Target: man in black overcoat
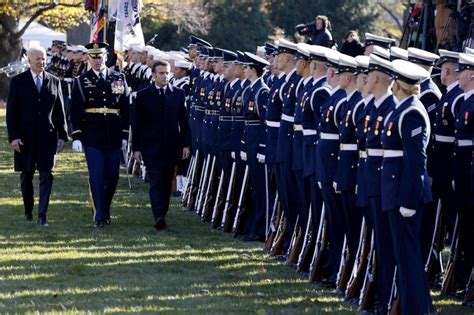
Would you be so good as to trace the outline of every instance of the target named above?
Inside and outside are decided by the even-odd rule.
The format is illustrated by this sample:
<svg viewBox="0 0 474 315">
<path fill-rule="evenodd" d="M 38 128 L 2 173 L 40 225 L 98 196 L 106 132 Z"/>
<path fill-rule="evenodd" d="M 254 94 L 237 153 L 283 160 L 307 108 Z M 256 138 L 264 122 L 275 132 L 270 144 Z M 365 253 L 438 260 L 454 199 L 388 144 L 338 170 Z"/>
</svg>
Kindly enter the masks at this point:
<svg viewBox="0 0 474 315">
<path fill-rule="evenodd" d="M 54 166 L 56 153 L 62 150 L 67 139 L 66 124 L 61 86 L 58 78 L 44 71 L 46 64 L 46 51 L 41 46 L 28 49 L 28 58 L 31 68 L 16 76 L 11 80 L 7 102 L 7 121 L 8 139 L 14 151 L 14 170 L 20 172 L 21 188 L 24 205 L 24 217 L 26 221 L 32 221 L 33 217 L 34 197 L 34 191 L 32 182 L 35 171 L 39 170 L 39 190 L 38 223 L 43 226 L 48 225 L 46 216 L 53 182 L 52 170 Z"/>
<path fill-rule="evenodd" d="M 187 117 L 185 103 L 185 93 L 182 89 L 175 87 L 168 83 L 168 78 L 170 71 L 170 64 L 165 61 L 157 61 L 152 68 L 154 83 L 146 88 L 138 92 L 135 105 L 135 117 L 132 127 L 132 143 L 135 159 L 139 162 L 144 161 L 150 181 L 149 191 L 152 210 L 155 222 L 155 228 L 159 230 L 166 227 L 165 216 L 168 211 L 171 191 L 171 185 L 176 165 L 183 159 L 189 158 L 190 152 L 190 130 Z"/>
</svg>

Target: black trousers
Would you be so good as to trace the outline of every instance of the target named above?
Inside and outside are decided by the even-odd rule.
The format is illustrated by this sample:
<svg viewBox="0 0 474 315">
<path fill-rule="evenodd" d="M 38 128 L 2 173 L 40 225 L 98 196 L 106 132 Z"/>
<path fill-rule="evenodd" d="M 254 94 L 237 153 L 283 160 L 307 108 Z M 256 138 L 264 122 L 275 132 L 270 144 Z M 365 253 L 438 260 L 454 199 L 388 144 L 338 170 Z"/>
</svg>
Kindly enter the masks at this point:
<svg viewBox="0 0 474 315">
<path fill-rule="evenodd" d="M 46 218 L 47 211 L 53 182 L 53 176 L 51 171 L 39 171 L 39 197 L 38 214 L 38 218 Z M 21 172 L 20 176 L 21 184 L 21 189 L 23 200 L 24 205 L 25 215 L 31 215 L 33 210 L 34 204 L 34 197 L 33 178 L 35 171 L 27 171 Z"/>
<path fill-rule="evenodd" d="M 155 221 L 161 217 L 165 217 L 168 211 L 171 193 L 171 187 L 174 174 L 175 166 L 165 166 L 151 167 L 147 166 L 147 172 L 149 176 L 149 192 L 152 211 Z"/>
</svg>

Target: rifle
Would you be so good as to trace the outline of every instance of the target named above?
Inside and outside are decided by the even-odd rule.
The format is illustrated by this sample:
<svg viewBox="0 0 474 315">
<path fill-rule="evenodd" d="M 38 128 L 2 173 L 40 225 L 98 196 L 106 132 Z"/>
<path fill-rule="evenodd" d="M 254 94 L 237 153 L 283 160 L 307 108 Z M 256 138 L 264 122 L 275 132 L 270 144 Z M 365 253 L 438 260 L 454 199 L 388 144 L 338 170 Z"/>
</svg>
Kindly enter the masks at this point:
<svg viewBox="0 0 474 315">
<path fill-rule="evenodd" d="M 356 298 L 359 299 L 360 293 L 365 276 L 365 272 L 367 268 L 368 259 L 369 243 L 369 238 L 368 231 L 367 227 L 365 223 L 365 218 L 363 218 L 362 221 L 360 237 L 359 244 L 354 265 L 352 272 L 351 278 L 348 283 L 346 293 L 345 300 L 349 301 Z"/>
<path fill-rule="evenodd" d="M 233 193 L 233 189 L 235 184 L 236 170 L 236 162 L 234 161 L 232 165 L 231 173 L 229 183 L 227 190 L 227 194 L 221 223 L 221 227 L 224 232 L 230 232 L 231 230 L 231 224 L 232 214 L 231 209 L 233 209 L 234 202 L 231 203 L 231 198 L 235 196 L 235 193 Z"/>
<path fill-rule="evenodd" d="M 199 150 L 196 151 L 194 166 L 193 167 L 194 169 L 192 173 L 192 178 L 187 182 L 190 182 L 189 195 L 188 199 L 187 204 L 189 210 L 193 210 L 195 206 L 197 198 L 198 189 L 199 187 L 199 183 L 201 179 L 202 172 L 201 171 L 201 175 L 198 175 L 200 170 L 199 167 L 200 166 L 199 161 Z"/>
<path fill-rule="evenodd" d="M 191 184 L 194 178 L 194 167 L 196 159 L 195 155 L 192 155 L 190 160 L 190 164 L 187 171 L 186 178 L 188 178 L 188 180 L 183 188 L 182 203 L 182 207 L 187 207 L 189 204 L 189 199 L 190 189 L 192 185 L 193 184 Z"/>
<path fill-rule="evenodd" d="M 312 222 L 313 218 L 312 217 L 311 204 L 309 208 L 309 213 L 308 220 L 306 228 L 302 246 L 296 265 L 297 272 L 301 272 L 301 266 L 303 262 L 308 255 L 308 253 L 310 250 L 310 245 L 312 245 Z"/>
<path fill-rule="evenodd" d="M 438 201 L 435 223 L 430 250 L 425 266 L 425 271 L 427 275 L 428 280 L 436 278 L 436 274 L 437 272 L 435 263 L 437 260 L 440 264 L 441 273 L 444 272 L 442 262 L 440 258 L 440 254 L 442 249 L 443 229 L 443 224 L 441 214 L 442 209 L 441 198 Z"/>
<path fill-rule="evenodd" d="M 288 258 L 286 262 L 286 264 L 292 266 L 296 265 L 300 253 L 302 249 L 304 235 L 303 234 L 302 228 L 299 226 L 295 226 L 295 232 L 297 229 L 297 233 L 293 235 L 295 235 L 294 242 L 292 242 L 293 246 L 290 246 L 292 250 L 289 250 Z"/>
<path fill-rule="evenodd" d="M 276 256 L 281 255 L 283 254 L 284 246 L 284 242 L 287 230 L 287 224 L 284 212 L 283 210 L 281 213 L 277 231 L 276 232 L 273 243 L 270 250 L 270 256 Z"/>
<path fill-rule="evenodd" d="M 265 236 L 267 236 L 269 232 L 270 225 L 269 218 L 269 190 L 268 173 L 268 169 L 267 164 L 264 164 L 265 176 Z"/>
<path fill-rule="evenodd" d="M 278 198 L 278 193 L 276 193 L 276 194 L 273 206 L 273 210 L 272 215 L 270 219 L 269 227 L 266 234 L 266 239 L 263 250 L 266 252 L 270 251 L 274 240 L 276 235 L 277 230 L 276 226 L 278 226 L 279 221 L 281 218 L 281 209 L 279 205 Z"/>
<path fill-rule="evenodd" d="M 363 286 L 360 292 L 359 305 L 359 311 L 366 311 L 372 309 L 374 304 L 375 286 L 375 281 L 374 283 L 375 278 L 376 262 L 374 244 L 374 231 L 372 231 L 371 240 L 371 245 L 369 253 L 368 260 L 367 268 Z"/>
<path fill-rule="evenodd" d="M 209 153 L 205 159 L 204 168 L 204 169 L 201 175 L 201 179 L 199 184 L 198 191 L 197 199 L 196 212 L 197 215 L 200 215 L 202 207 L 203 198 L 204 192 L 204 187 L 207 181 L 207 174 L 209 166 L 210 160 L 210 155 Z"/>
<path fill-rule="evenodd" d="M 395 266 L 394 271 L 394 276 L 393 276 L 391 292 L 389 302 L 387 307 L 389 315 L 399 315 L 401 314 L 399 297 L 398 295 L 396 282 L 397 270 L 397 266 Z"/>
<path fill-rule="evenodd" d="M 319 225 L 313 257 L 310 265 L 309 278 L 309 282 L 312 283 L 318 281 L 318 282 L 322 280 L 323 266 L 323 262 L 328 244 L 327 227 L 327 223 L 325 219 L 325 207 L 323 203 L 323 206 Z"/>
<path fill-rule="evenodd" d="M 211 210 L 210 204 L 212 203 L 212 199 L 214 195 L 215 179 L 216 167 L 217 169 L 216 160 L 216 156 L 213 156 L 208 180 L 207 185 L 206 191 L 204 199 L 203 206 L 201 214 L 202 221 L 206 222 L 210 220 L 211 212 L 210 214 Z"/>
<path fill-rule="evenodd" d="M 215 202 L 211 219 L 212 224 L 212 228 L 216 228 L 220 225 L 222 217 L 222 212 L 219 210 L 222 209 L 223 200 L 222 196 L 224 189 L 223 190 L 224 176 L 224 169 L 221 170 L 221 171 L 218 188 L 216 196 Z"/>
<path fill-rule="evenodd" d="M 244 176 L 242 186 L 238 203 L 234 220 L 232 230 L 234 237 L 238 235 L 240 228 L 241 219 L 244 212 L 248 187 L 249 174 L 249 170 L 248 163 L 245 168 Z"/>
<path fill-rule="evenodd" d="M 474 302 L 474 284 L 473 286 L 474 280 L 474 269 L 471 269 L 471 275 L 468 283 L 466 287 L 467 291 L 466 295 L 463 301 L 463 305 L 470 306 L 472 307 L 472 303 Z"/>
<path fill-rule="evenodd" d="M 457 215 L 456 218 L 452 241 L 450 251 L 450 255 L 446 269 L 446 272 L 442 283 L 441 292 L 440 290 L 441 295 L 448 296 L 456 292 L 457 288 L 457 283 L 455 277 L 455 268 L 460 258 L 460 252 L 458 247 L 459 243 L 459 230 L 458 232 L 459 227 L 458 225 L 459 215 Z"/>
<path fill-rule="evenodd" d="M 341 258 L 339 271 L 337 275 L 337 286 L 336 290 L 342 294 L 344 296 L 347 288 L 347 285 L 351 275 L 351 270 L 353 269 L 353 265 L 350 265 L 349 261 L 350 263 L 351 258 L 350 256 L 351 254 L 348 247 L 347 240 L 347 235 L 345 235 L 345 237 L 342 254 L 341 253 Z"/>
</svg>

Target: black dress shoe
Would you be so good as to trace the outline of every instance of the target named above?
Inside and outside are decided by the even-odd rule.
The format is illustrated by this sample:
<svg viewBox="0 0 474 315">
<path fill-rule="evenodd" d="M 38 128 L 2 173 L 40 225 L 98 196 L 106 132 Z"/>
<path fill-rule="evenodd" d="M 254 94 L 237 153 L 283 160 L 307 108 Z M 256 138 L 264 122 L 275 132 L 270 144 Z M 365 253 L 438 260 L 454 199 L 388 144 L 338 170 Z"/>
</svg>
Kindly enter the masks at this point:
<svg viewBox="0 0 474 315">
<path fill-rule="evenodd" d="M 284 254 L 282 255 L 278 255 L 273 257 L 273 259 L 277 260 L 278 261 L 283 262 L 287 261 L 288 257 L 288 255 Z"/>
<path fill-rule="evenodd" d="M 46 218 L 38 218 L 37 223 L 42 226 L 46 226 L 45 227 L 49 226 L 47 222 Z"/>
<path fill-rule="evenodd" d="M 162 217 L 158 218 L 155 222 L 155 225 L 154 225 L 157 230 L 161 230 L 165 228 L 166 226 L 166 222 L 164 217 Z"/>
<path fill-rule="evenodd" d="M 172 197 L 181 197 L 182 195 L 183 194 L 179 191 L 174 192 L 172 193 Z"/>
<path fill-rule="evenodd" d="M 24 221 L 28 222 L 32 222 L 33 221 L 33 217 L 31 213 L 28 213 L 24 215 Z"/>
<path fill-rule="evenodd" d="M 108 218 L 105 220 L 105 224 L 107 225 L 111 225 L 112 220 L 110 219 L 112 218 Z"/>
</svg>

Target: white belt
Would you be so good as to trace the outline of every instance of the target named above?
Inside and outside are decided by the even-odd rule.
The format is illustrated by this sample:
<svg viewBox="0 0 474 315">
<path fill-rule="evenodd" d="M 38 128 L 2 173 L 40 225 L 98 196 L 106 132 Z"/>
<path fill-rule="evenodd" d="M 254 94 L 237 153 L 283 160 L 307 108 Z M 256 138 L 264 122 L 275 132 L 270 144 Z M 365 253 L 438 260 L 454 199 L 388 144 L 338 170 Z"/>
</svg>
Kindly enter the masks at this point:
<svg viewBox="0 0 474 315">
<path fill-rule="evenodd" d="M 435 141 L 447 143 L 454 143 L 455 141 L 455 137 L 449 136 L 435 135 Z"/>
<path fill-rule="evenodd" d="M 359 157 L 361 158 L 365 158 L 366 160 L 367 156 L 367 152 L 365 151 L 359 150 Z"/>
<path fill-rule="evenodd" d="M 341 142 L 340 146 L 340 150 L 343 151 L 357 151 L 357 144 L 342 144 Z"/>
<path fill-rule="evenodd" d="M 317 133 L 317 131 L 313 129 L 304 129 L 303 131 L 303 135 L 306 136 L 316 135 Z"/>
<path fill-rule="evenodd" d="M 282 114 L 281 119 L 285 121 L 294 123 L 294 118 L 293 116 L 285 115 L 287 114 Z"/>
<path fill-rule="evenodd" d="M 384 150 L 383 153 L 383 157 L 386 158 L 403 157 L 403 150 Z"/>
<path fill-rule="evenodd" d="M 457 146 L 463 147 L 466 146 L 471 146 L 473 145 L 473 141 L 471 140 L 457 140 Z"/>
<path fill-rule="evenodd" d="M 339 140 L 339 134 L 326 133 L 320 132 L 320 139 L 329 140 Z"/>
<path fill-rule="evenodd" d="M 384 150 L 382 149 L 367 149 L 367 156 L 370 157 L 368 156 L 378 157 L 382 157 L 383 155 Z"/>
<path fill-rule="evenodd" d="M 301 124 L 294 124 L 294 131 L 303 131 L 303 128 Z"/>
<path fill-rule="evenodd" d="M 266 120 L 266 124 L 268 127 L 279 128 L 280 126 L 280 122 L 274 121 L 272 121 Z"/>
</svg>

